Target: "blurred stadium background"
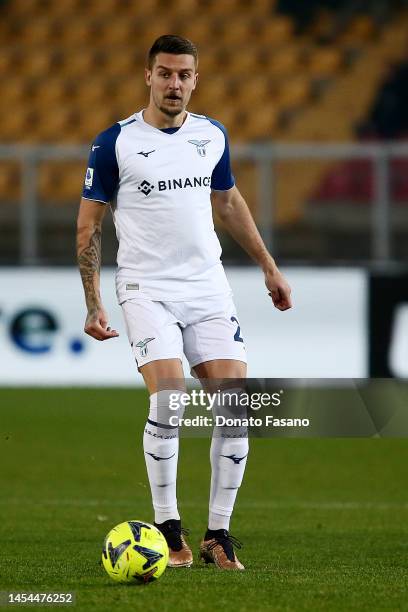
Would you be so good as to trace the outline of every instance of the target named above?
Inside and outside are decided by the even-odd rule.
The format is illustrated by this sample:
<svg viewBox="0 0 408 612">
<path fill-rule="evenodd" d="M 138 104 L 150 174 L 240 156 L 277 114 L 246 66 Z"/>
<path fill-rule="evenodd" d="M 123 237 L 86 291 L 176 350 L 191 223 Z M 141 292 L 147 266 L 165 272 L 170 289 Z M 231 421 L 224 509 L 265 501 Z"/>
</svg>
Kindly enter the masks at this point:
<svg viewBox="0 0 408 612">
<path fill-rule="evenodd" d="M 285 367 L 254 368 L 253 375 L 320 376 L 408 375 L 407 314 L 403 303 L 407 301 L 408 227 L 408 3 L 404 0 L 311 0 L 302 3 L 291 0 L 145 0 L 141 3 L 124 0 L 2 0 L 0 8 L 0 70 L 2 85 L 0 108 L 0 273 L 2 279 L 0 333 L 7 348 L 7 364 L 15 368 L 20 356 L 35 378 L 59 360 L 44 337 L 52 334 L 68 320 L 76 328 L 68 337 L 72 360 L 63 367 L 82 370 L 88 341 L 80 337 L 84 311 L 79 280 L 73 273 L 64 277 L 65 294 L 58 281 L 74 264 L 75 220 L 89 144 L 100 130 L 146 105 L 147 91 L 143 79 L 144 56 L 155 37 L 167 31 L 187 36 L 198 44 L 200 55 L 200 82 L 190 109 L 219 119 L 229 128 L 236 179 L 272 252 L 293 280 L 297 311 L 289 314 L 281 330 Z M 250 297 L 246 289 L 251 268 L 247 257 L 218 224 L 226 264 L 233 266 L 232 279 L 249 338 L 258 336 L 252 346 L 260 361 L 268 359 L 261 326 L 275 324 L 274 312 L 254 322 L 251 313 L 262 307 L 259 286 Z M 287 341 L 295 322 L 303 343 L 310 348 L 315 344 L 335 349 L 342 342 L 343 326 L 351 344 L 333 355 L 332 368 L 325 369 L 326 358 L 319 347 L 312 355 L 305 350 L 290 368 L 302 342 Z M 103 238 L 103 269 L 114 267 L 117 244 L 110 216 L 105 223 Z M 399 344 L 390 365 L 388 357 L 397 316 Z M 52 296 L 65 301 L 63 314 L 52 315 Z M 304 289 L 320 278 L 306 306 Z M 5 368 L 0 383 L 12 382 L 13 373 Z M 327 303 L 330 280 L 338 293 Z M 107 300 L 113 288 L 107 284 Z M 349 364 L 358 353 L 354 368 Z"/>
</svg>

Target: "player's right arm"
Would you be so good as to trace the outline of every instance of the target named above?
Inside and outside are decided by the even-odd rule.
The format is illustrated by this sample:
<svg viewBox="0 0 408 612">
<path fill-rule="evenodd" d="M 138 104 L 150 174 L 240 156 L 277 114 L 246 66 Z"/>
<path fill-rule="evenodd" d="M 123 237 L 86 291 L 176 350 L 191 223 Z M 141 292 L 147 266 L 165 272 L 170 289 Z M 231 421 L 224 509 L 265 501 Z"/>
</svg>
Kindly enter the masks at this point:
<svg viewBox="0 0 408 612">
<path fill-rule="evenodd" d="M 102 223 L 107 207 L 113 198 L 118 186 L 119 172 L 115 149 L 116 140 L 120 132 L 120 124 L 115 124 L 97 136 L 90 150 L 82 197 L 80 205 L 77 223 L 77 259 L 84 289 L 87 313 L 84 331 L 97 340 L 105 340 L 119 335 L 108 327 L 107 316 L 102 304 L 100 292 L 101 244 Z"/>
<path fill-rule="evenodd" d="M 84 332 L 98 340 L 105 340 L 119 335 L 116 330 L 111 330 L 108 326 L 107 315 L 103 307 L 100 294 L 101 243 L 102 223 L 106 210 L 106 205 L 100 202 L 82 199 L 80 205 L 77 223 L 77 259 L 83 285 L 87 310 Z"/>
</svg>

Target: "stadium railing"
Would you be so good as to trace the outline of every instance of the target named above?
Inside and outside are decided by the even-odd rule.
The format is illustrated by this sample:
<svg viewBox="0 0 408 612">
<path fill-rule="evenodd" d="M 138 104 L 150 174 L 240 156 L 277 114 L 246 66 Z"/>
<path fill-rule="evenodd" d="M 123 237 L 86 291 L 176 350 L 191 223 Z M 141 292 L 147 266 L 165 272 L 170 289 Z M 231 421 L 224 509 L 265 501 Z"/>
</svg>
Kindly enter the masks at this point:
<svg viewBox="0 0 408 612">
<path fill-rule="evenodd" d="M 238 162 L 248 161 L 254 164 L 256 169 L 256 220 L 265 241 L 271 251 L 275 253 L 277 224 L 276 219 L 277 204 L 276 197 L 276 184 L 279 179 L 279 164 L 283 162 L 313 161 L 335 162 L 339 160 L 371 160 L 374 180 L 374 193 L 373 200 L 367 208 L 366 215 L 369 220 L 371 241 L 370 256 L 372 263 L 388 264 L 393 260 L 391 216 L 392 204 L 390 190 L 390 161 L 399 158 L 408 159 L 408 143 L 387 144 L 383 143 L 358 144 L 350 143 L 317 144 L 313 143 L 283 144 L 258 144 L 232 145 L 232 158 Z M 21 166 L 21 196 L 18 216 L 19 232 L 19 252 L 17 264 L 34 265 L 41 263 L 39 259 L 39 212 L 40 202 L 38 184 L 38 172 L 39 164 L 48 161 L 84 161 L 84 166 L 89 153 L 88 146 L 18 145 L 0 145 L 0 162 L 18 162 Z M 296 182 L 296 168 L 291 179 Z M 408 201 L 404 207 L 408 215 Z"/>
</svg>

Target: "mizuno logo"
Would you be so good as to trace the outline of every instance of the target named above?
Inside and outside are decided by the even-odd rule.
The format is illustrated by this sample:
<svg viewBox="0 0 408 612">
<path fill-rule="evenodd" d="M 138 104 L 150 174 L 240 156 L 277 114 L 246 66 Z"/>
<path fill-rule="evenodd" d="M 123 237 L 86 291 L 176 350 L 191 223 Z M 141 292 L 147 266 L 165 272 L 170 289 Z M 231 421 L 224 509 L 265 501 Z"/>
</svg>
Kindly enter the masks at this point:
<svg viewBox="0 0 408 612">
<path fill-rule="evenodd" d="M 92 151 L 95 151 L 95 149 L 100 148 L 100 145 L 92 145 Z"/>
<path fill-rule="evenodd" d="M 196 146 L 197 153 L 202 157 L 206 156 L 206 151 L 205 146 L 212 140 L 200 140 L 202 141 L 196 140 L 189 140 L 188 142 Z"/>
<path fill-rule="evenodd" d="M 145 339 L 138 342 L 135 346 L 139 348 L 140 348 L 140 352 L 141 356 L 146 356 L 148 351 L 147 344 L 156 338 L 152 337 L 150 338 L 145 338 Z"/>
<path fill-rule="evenodd" d="M 154 454 L 155 453 L 146 452 L 146 454 L 150 455 L 154 460 L 158 461 L 163 460 L 167 460 L 175 456 L 175 452 L 174 454 L 168 457 L 161 457 Z"/>
<path fill-rule="evenodd" d="M 146 152 L 142 151 L 141 151 L 136 154 L 142 155 L 146 158 L 152 153 L 156 151 L 154 150 Z"/>
<path fill-rule="evenodd" d="M 238 464 L 246 457 L 247 457 L 248 452 L 247 454 L 240 458 L 238 456 L 237 458 L 235 454 L 229 456 L 223 455 L 220 456 L 231 459 L 234 463 L 234 464 Z"/>
</svg>

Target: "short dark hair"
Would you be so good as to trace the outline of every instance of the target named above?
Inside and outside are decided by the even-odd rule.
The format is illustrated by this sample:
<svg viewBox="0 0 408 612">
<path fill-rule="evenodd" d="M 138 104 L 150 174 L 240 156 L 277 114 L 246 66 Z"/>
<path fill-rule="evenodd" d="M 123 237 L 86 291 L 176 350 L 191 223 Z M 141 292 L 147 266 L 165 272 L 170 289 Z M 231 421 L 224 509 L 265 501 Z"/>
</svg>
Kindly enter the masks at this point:
<svg viewBox="0 0 408 612">
<path fill-rule="evenodd" d="M 198 51 L 194 43 L 187 39 L 176 35 L 163 35 L 156 39 L 149 51 L 147 57 L 147 67 L 151 70 L 153 66 L 155 58 L 160 52 L 178 55 L 184 54 L 193 55 L 195 64 L 197 67 L 198 61 Z"/>
</svg>

